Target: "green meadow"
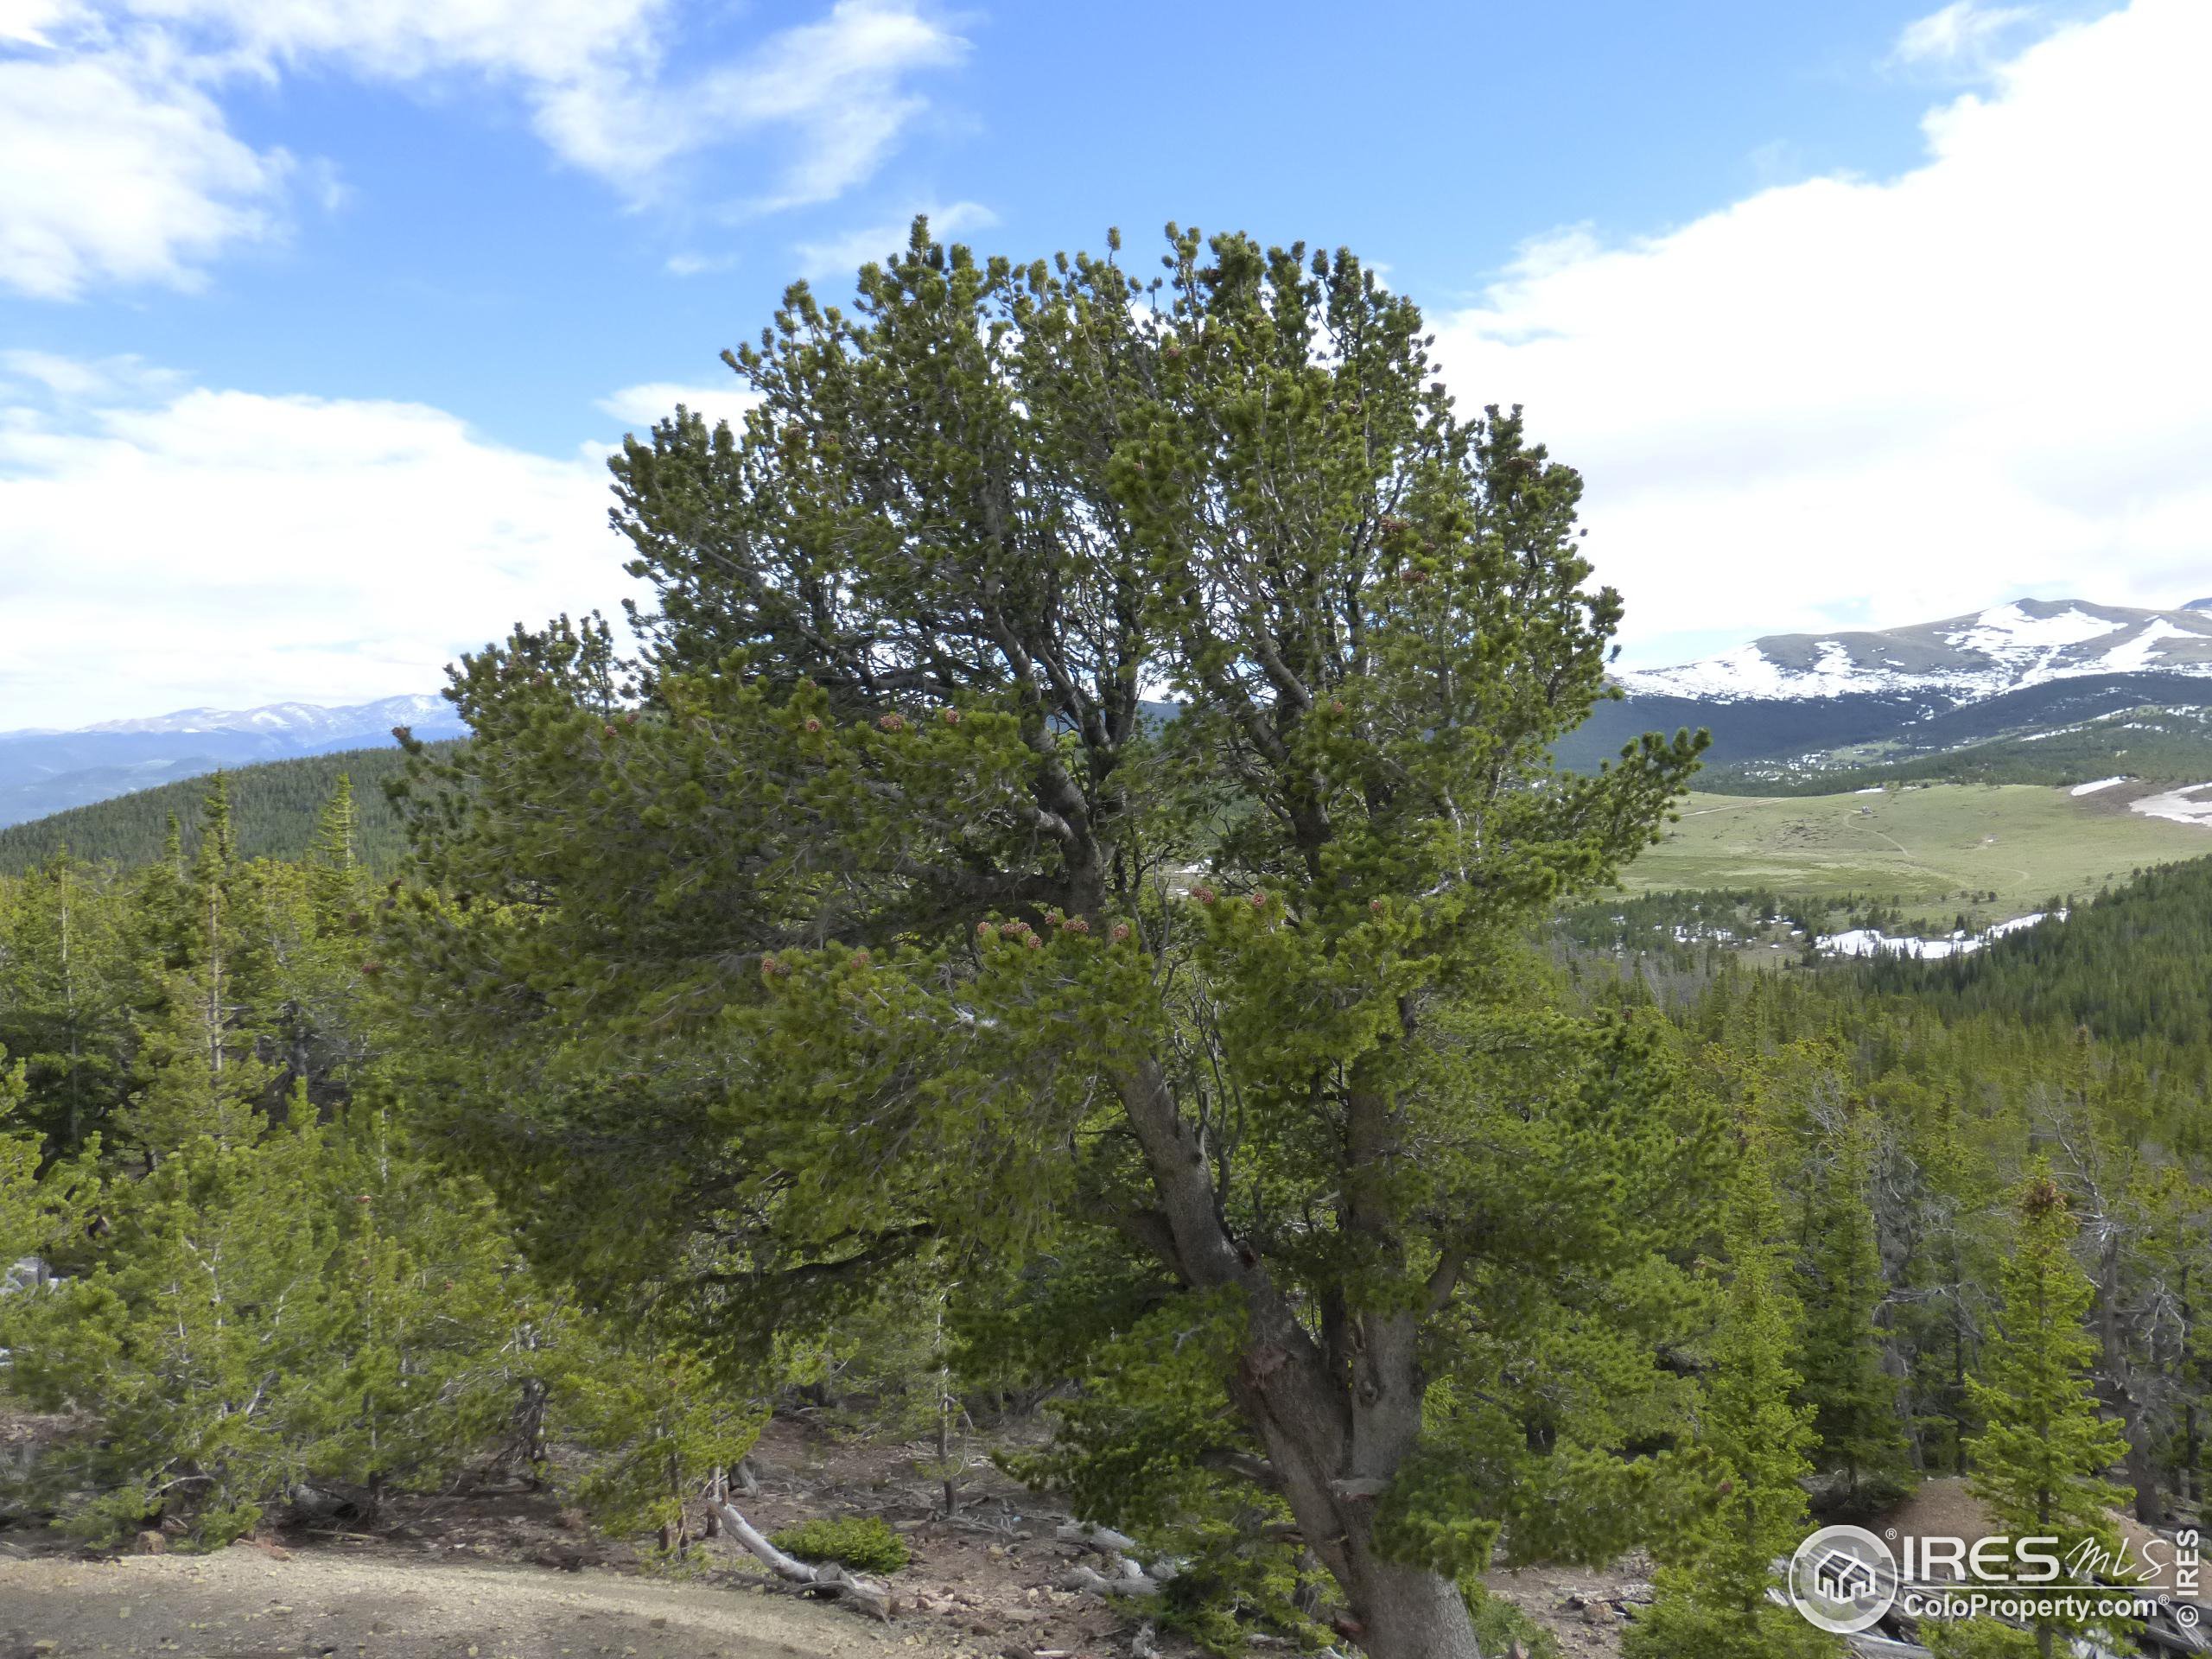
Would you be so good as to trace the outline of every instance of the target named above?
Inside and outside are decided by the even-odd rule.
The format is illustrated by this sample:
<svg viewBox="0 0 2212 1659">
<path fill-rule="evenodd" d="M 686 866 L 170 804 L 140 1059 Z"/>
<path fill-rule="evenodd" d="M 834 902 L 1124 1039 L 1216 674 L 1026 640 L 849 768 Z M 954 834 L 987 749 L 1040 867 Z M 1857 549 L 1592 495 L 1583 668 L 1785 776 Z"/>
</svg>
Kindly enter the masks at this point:
<svg viewBox="0 0 2212 1659">
<path fill-rule="evenodd" d="M 2212 829 L 2135 814 L 2126 804 L 2152 791 L 2126 785 L 2081 798 L 2044 785 L 1934 785 L 1868 794 L 1754 798 L 1693 792 L 1665 839 L 1635 861 L 1624 883 L 1631 893 L 1754 887 L 1822 899 L 1865 895 L 1893 900 L 1909 912 L 1940 919 L 1963 909 L 1977 915 L 2019 914 L 2053 895 L 2085 895 L 2141 868 L 2212 855 Z"/>
</svg>

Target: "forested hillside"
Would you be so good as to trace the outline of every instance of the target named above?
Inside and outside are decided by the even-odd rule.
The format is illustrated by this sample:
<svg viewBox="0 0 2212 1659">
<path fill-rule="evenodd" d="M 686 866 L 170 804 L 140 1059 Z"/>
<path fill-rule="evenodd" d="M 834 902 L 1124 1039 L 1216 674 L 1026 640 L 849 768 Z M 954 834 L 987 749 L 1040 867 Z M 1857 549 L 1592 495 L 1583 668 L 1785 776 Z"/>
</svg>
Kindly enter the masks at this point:
<svg viewBox="0 0 2212 1659">
<path fill-rule="evenodd" d="M 357 815 L 355 855 L 371 869 L 385 869 L 395 863 L 403 849 L 403 833 L 383 787 L 401 773 L 405 755 L 397 746 L 346 750 L 247 766 L 226 774 L 236 849 L 239 857 L 296 860 L 306 854 L 315 835 L 318 816 L 341 774 L 352 778 Z M 0 830 L 0 874 L 18 874 L 52 860 L 64 849 L 86 862 L 111 861 L 127 868 L 141 868 L 162 857 L 171 817 L 181 826 L 185 856 L 196 854 L 200 803 L 209 786 L 205 777 L 180 780 Z"/>
<path fill-rule="evenodd" d="M 1700 788 L 1715 792 L 1755 795 L 1825 794 L 1914 782 L 2073 785 L 2120 775 L 2153 784 L 2179 785 L 2212 779 L 2212 709 L 2181 704 L 2158 704 L 2128 709 L 2037 730 L 1888 760 L 1875 755 L 1856 765 L 1832 756 L 1815 764 L 1768 760 L 1710 768 L 1700 776 Z"/>
<path fill-rule="evenodd" d="M 1871 982 L 1883 990 L 1908 994 L 1922 1005 L 1955 1016 L 1995 1014 L 2037 1026 L 2078 1027 L 2102 1041 L 2151 1039 L 2180 1053 L 2201 1054 L 2212 1037 L 2212 858 L 2147 871 L 2133 881 L 2074 906 L 2068 917 L 2012 933 L 1974 954 L 1928 963 L 1885 957 L 1869 967 Z"/>
</svg>

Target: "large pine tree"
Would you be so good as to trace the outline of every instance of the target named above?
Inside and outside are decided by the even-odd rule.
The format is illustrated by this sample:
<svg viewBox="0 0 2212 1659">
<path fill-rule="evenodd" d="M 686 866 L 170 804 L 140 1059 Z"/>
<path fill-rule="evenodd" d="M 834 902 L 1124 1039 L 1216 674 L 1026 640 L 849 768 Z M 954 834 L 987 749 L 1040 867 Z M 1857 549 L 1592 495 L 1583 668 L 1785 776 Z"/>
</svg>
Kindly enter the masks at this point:
<svg viewBox="0 0 2212 1659">
<path fill-rule="evenodd" d="M 1550 1007 L 1517 942 L 1556 897 L 1600 884 L 1655 836 L 1698 753 L 1691 737 L 1645 740 L 1598 776 L 1555 772 L 1549 749 L 1600 697 L 1618 598 L 1591 585 L 1573 522 L 1580 484 L 1501 411 L 1463 420 L 1437 380 L 1418 310 L 1353 260 L 1174 232 L 1160 286 L 1139 285 L 1113 259 L 978 260 L 917 232 L 839 308 L 799 288 L 734 365 L 760 397 L 741 434 L 681 412 L 616 457 L 617 518 L 656 597 L 634 671 L 599 628 L 561 624 L 470 660 L 455 690 L 475 736 L 415 781 L 425 870 L 443 896 L 402 913 L 389 957 L 461 1058 L 441 1077 L 454 1132 L 537 1212 L 531 1236 L 577 1273 L 684 1283 L 730 1338 L 846 1292 L 933 1242 L 1001 1262 L 1095 1228 L 1118 1257 L 1113 1294 L 1183 1308 L 1176 1375 L 1208 1391 L 1207 1434 L 1152 1443 L 1154 1480 L 1240 1486 L 1276 1505 L 1339 1586 L 1345 1626 L 1383 1659 L 1478 1651 L 1457 1581 L 1503 1532 L 1518 1548 L 1604 1552 L 1639 1524 L 1662 1445 L 1686 1430 L 1687 1389 L 1665 1360 L 1686 1305 L 1676 1281 L 1719 1149 L 1655 1022 Z"/>
</svg>

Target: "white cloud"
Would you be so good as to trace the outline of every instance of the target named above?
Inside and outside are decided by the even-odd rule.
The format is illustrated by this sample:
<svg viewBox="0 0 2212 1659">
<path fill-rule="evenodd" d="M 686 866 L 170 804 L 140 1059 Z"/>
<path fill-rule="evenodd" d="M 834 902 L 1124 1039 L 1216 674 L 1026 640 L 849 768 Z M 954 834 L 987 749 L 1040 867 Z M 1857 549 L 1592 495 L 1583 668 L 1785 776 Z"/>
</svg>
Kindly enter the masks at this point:
<svg viewBox="0 0 2212 1659">
<path fill-rule="evenodd" d="M 204 259 L 232 243 L 267 238 L 277 229 L 279 197 L 291 164 L 282 150 L 256 151 L 228 132 L 220 109 L 157 51 L 101 49 L 76 54 L 0 57 L 0 285 L 40 299 L 72 299 L 96 283 L 156 283 L 189 287 Z M 18 35 L 36 47 L 41 35 Z"/>
<path fill-rule="evenodd" d="M 0 521 L 8 526 L 0 592 L 10 645 L 0 662 L 0 728 L 70 725 L 196 705 L 244 707 L 283 698 L 338 702 L 435 688 L 444 663 L 524 622 L 597 605 L 613 613 L 630 586 L 606 526 L 606 475 L 596 452 L 554 460 L 490 442 L 448 412 L 420 405 L 178 388 L 99 365 L 72 376 L 48 359 L 0 389 Z M 58 399 L 23 389 L 31 378 L 65 389 Z"/>
<path fill-rule="evenodd" d="M 767 42 L 749 62 L 717 71 L 698 89 L 703 114 L 709 122 L 734 121 L 743 126 L 786 123 L 802 134 L 804 142 L 767 207 L 791 206 L 831 200 L 872 175 L 899 131 L 926 107 L 925 99 L 905 86 L 905 77 L 918 68 L 948 67 L 964 54 L 964 43 L 897 0 L 839 0 L 826 21 L 786 30 Z"/>
<path fill-rule="evenodd" d="M 795 246 L 803 273 L 811 280 L 853 276 L 866 263 L 884 261 L 907 248 L 914 213 L 927 214 L 933 236 L 944 239 L 997 225 L 997 215 L 982 204 L 964 200 L 944 207 L 923 206 L 897 219 L 886 220 L 823 241 L 803 242 Z"/>
<path fill-rule="evenodd" d="M 1954 613 L 2022 592 L 2163 605 L 2212 588 L 2212 312 L 2202 302 L 2212 226 L 2195 207 L 2212 143 L 2212 109 L 2198 83 L 2212 53 L 2212 8 L 2197 0 L 2139 0 L 2128 10 L 2057 32 L 1993 68 L 1990 92 L 1944 104 L 1926 117 L 1927 162 L 1893 181 L 1828 177 L 1763 192 L 1665 236 L 1609 248 L 1580 232 L 1541 243 L 1473 308 L 1440 323 L 1439 351 L 1467 399 L 1526 404 L 1533 432 L 1587 475 L 1591 555 L 1629 600 L 1630 661 L 1670 661 L 1693 637 L 1891 624 Z"/>
<path fill-rule="evenodd" d="M 263 72 L 327 60 L 368 76 L 404 81 L 458 73 L 516 87 L 530 106 L 539 134 L 568 161 L 640 193 L 669 160 L 744 137 L 781 130 L 790 153 L 771 206 L 830 200 L 869 175 L 902 129 L 927 103 L 906 84 L 912 74 L 959 62 L 966 43 L 908 0 L 837 0 L 824 17 L 768 34 L 741 54 L 692 75 L 671 72 L 673 38 L 683 19 L 674 0 L 119 0 L 136 17 L 183 29 L 205 49 Z"/>
<path fill-rule="evenodd" d="M 64 0 L 0 0 L 0 43 L 12 42 L 42 48 L 50 44 L 47 31 L 65 18 Z"/>
<path fill-rule="evenodd" d="M 769 33 L 727 59 L 696 70 L 678 67 L 677 36 L 687 20 L 674 0 L 0 0 L 0 284 L 37 297 L 72 298 L 99 281 L 190 286 L 208 260 L 228 245 L 280 233 L 290 159 L 281 150 L 256 151 L 231 132 L 218 99 L 232 86 L 314 69 L 404 84 L 464 82 L 518 97 L 539 135 L 564 161 L 608 181 L 638 202 L 680 187 L 671 163 L 737 143 L 759 149 L 763 184 L 747 212 L 829 200 L 868 178 L 927 105 L 915 78 L 961 61 L 966 42 L 912 0 L 839 0 L 821 17 Z M 306 181 L 328 207 L 340 192 L 324 165 L 306 169 Z"/>
<path fill-rule="evenodd" d="M 678 404 L 711 423 L 726 421 L 741 432 L 745 411 L 759 404 L 759 397 L 743 386 L 734 375 L 724 385 L 690 385 L 670 382 L 646 383 L 623 388 L 597 401 L 597 407 L 641 433 L 673 413 Z"/>
<path fill-rule="evenodd" d="M 0 397 L 8 397 L 11 380 L 67 403 L 97 399 L 117 403 L 170 394 L 182 385 L 184 378 L 128 354 L 89 361 L 32 349 L 0 349 Z"/>
<path fill-rule="evenodd" d="M 734 253 L 711 255 L 691 251 L 682 251 L 670 256 L 664 263 L 664 269 L 671 275 L 683 277 L 720 273 L 734 268 L 739 260 Z"/>
<path fill-rule="evenodd" d="M 548 86 L 584 79 L 600 67 L 636 60 L 655 18 L 666 10 L 664 0 L 116 0 L 111 10 L 136 19 L 179 27 L 196 37 L 259 60 L 296 63 L 321 58 L 342 60 L 367 73 L 404 79 L 456 67 L 513 75 Z"/>
<path fill-rule="evenodd" d="M 1981 63 L 2003 36 L 2037 16 L 2034 6 L 1982 5 L 1975 0 L 1954 0 L 1937 11 L 1913 21 L 1902 30 L 1892 50 L 1891 60 L 1898 65 L 1951 67 Z"/>
</svg>

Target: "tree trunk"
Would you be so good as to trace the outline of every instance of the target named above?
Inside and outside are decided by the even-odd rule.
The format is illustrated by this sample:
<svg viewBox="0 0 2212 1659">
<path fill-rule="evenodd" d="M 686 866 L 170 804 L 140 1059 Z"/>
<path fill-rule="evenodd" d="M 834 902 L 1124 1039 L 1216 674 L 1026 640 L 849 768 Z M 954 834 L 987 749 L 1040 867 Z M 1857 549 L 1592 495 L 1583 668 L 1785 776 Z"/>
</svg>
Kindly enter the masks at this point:
<svg viewBox="0 0 2212 1659">
<path fill-rule="evenodd" d="M 2164 1525 L 2167 1518 L 2167 1507 L 2160 1484 L 2154 1450 L 2148 1442 L 2147 1428 L 2139 1411 L 2128 1422 L 2128 1448 L 2123 1465 L 2134 1496 L 2133 1511 L 2137 1520 L 2147 1526 Z"/>
<path fill-rule="evenodd" d="M 1289 1504 L 1300 1532 L 1344 1594 L 1359 1643 L 1373 1659 L 1484 1659 L 1470 1613 L 1455 1584 L 1433 1573 L 1387 1560 L 1373 1544 L 1374 1503 L 1418 1439 L 1425 1382 L 1418 1358 L 1419 1315 L 1403 1311 L 1343 1313 L 1325 1352 L 1259 1259 L 1240 1246 L 1224 1226 L 1204 1146 L 1181 1116 L 1158 1064 L 1147 1061 L 1117 1080 L 1125 1110 L 1144 1154 L 1160 1207 L 1160 1254 L 1186 1282 L 1203 1287 L 1234 1285 L 1243 1290 L 1249 1313 L 1245 1344 L 1228 1393 L 1268 1452 L 1267 1478 Z"/>
<path fill-rule="evenodd" d="M 1967 1472 L 1967 1439 L 1966 1369 L 1965 1363 L 1964 1308 L 1955 1298 L 1951 1327 L 1954 1367 L 1952 1388 L 1953 1408 L 1951 1415 L 1953 1470 L 1955 1477 L 1964 1478 Z M 1959 1281 L 1955 1260 L 1955 1284 Z"/>
<path fill-rule="evenodd" d="M 889 1621 L 893 1600 L 885 1586 L 852 1573 L 836 1563 L 810 1564 L 796 1560 L 769 1541 L 724 1497 L 718 1497 L 713 1503 L 728 1535 L 785 1580 L 849 1600 L 880 1620 Z"/>
<path fill-rule="evenodd" d="M 1484 1659 L 1465 1603 L 1456 1586 L 1433 1573 L 1371 1559 L 1360 1574 L 1366 1583 L 1360 1599 L 1368 1607 L 1357 1640 L 1372 1659 Z"/>
<path fill-rule="evenodd" d="M 2098 1326 L 2102 1354 L 2101 1392 L 2107 1406 L 2119 1417 L 2127 1443 L 2123 1468 L 2134 1495 L 2134 1518 L 2146 1525 L 2163 1524 L 2166 1508 L 2159 1485 L 2152 1427 L 2141 1392 L 2141 1383 L 2128 1351 L 2119 1305 L 2120 1230 L 2107 1219 L 2099 1255 L 2098 1292 Z"/>
<path fill-rule="evenodd" d="M 1286 1482 L 1294 1513 L 1314 1554 L 1334 1578 L 1348 1605 L 1349 1622 L 1343 1628 L 1372 1659 L 1484 1659 L 1468 1608 L 1456 1584 L 1436 1573 L 1388 1560 L 1376 1547 L 1373 1536 L 1375 1493 L 1385 1482 L 1357 1476 L 1321 1484 Z M 1278 1467 L 1297 1457 L 1285 1444 L 1282 1425 L 1268 1425 Z"/>
</svg>

